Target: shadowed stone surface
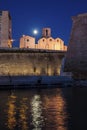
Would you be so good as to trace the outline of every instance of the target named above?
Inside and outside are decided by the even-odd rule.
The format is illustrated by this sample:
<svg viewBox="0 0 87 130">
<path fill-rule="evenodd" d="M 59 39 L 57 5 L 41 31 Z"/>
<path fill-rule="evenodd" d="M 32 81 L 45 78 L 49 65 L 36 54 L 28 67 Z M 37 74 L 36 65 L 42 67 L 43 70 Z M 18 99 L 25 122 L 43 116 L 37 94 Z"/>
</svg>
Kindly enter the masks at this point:
<svg viewBox="0 0 87 130">
<path fill-rule="evenodd" d="M 3 76 L 7 75 L 10 76 L 19 76 L 17 75 L 21 76 L 26 75 L 24 76 L 29 75 L 59 75 L 60 73 L 61 64 L 62 60 L 65 55 L 66 52 L 64 51 L 50 51 L 40 50 L 24 49 L 0 49 L 0 75 Z"/>
<path fill-rule="evenodd" d="M 65 71 L 70 72 L 72 72 L 74 77 L 74 78 L 81 79 L 87 79 L 87 13 L 83 14 L 81 14 L 77 16 L 73 17 L 72 16 L 73 22 L 73 24 L 71 33 L 70 40 L 67 53 L 66 55 L 65 66 Z"/>
</svg>

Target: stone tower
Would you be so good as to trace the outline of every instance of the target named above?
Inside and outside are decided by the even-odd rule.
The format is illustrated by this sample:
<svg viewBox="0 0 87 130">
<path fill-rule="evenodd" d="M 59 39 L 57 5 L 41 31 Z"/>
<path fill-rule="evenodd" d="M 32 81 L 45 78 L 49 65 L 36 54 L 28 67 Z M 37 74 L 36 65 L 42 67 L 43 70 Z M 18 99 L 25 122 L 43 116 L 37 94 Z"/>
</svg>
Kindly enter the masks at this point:
<svg viewBox="0 0 87 130">
<path fill-rule="evenodd" d="M 49 28 L 43 28 L 42 31 L 42 37 L 48 38 L 51 37 L 51 29 Z"/>
<path fill-rule="evenodd" d="M 68 47 L 67 54 L 66 53 L 65 67 L 65 71 L 68 72 L 72 72 L 72 73 L 74 77 L 74 78 L 79 79 L 87 79 L 87 13 L 83 14 L 81 14 L 77 16 L 72 17 L 73 23 L 72 29 L 71 33 L 70 40 Z"/>
<path fill-rule="evenodd" d="M 7 11 L 0 11 L 0 47 L 11 47 L 12 45 L 12 40 L 11 42 L 12 36 L 12 25 L 11 21 L 12 23 L 10 13 Z"/>
</svg>

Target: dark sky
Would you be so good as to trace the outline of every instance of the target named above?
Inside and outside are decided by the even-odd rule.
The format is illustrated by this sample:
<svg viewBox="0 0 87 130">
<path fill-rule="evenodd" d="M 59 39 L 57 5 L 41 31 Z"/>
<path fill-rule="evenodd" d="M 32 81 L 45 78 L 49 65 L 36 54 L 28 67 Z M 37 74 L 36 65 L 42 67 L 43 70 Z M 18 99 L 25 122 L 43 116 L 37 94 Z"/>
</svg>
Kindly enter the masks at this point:
<svg viewBox="0 0 87 130">
<path fill-rule="evenodd" d="M 39 38 L 41 37 L 42 29 L 42 28 L 46 27 L 50 27 L 52 31 L 52 37 L 54 38 L 58 37 L 65 41 L 66 46 L 67 45 L 69 41 L 71 29 L 72 27 L 72 21 L 71 17 L 74 16 L 75 16 L 81 13 L 86 13 L 87 11 L 87 0 L 0 0 L 0 10 L 6 10 L 10 11 L 10 12 L 12 19 L 12 23 L 13 39 L 17 40 L 14 42 L 14 46 L 18 46 L 20 37 L 24 34 L 27 35 L 34 36 L 33 34 L 33 30 L 36 29 L 39 31 L 38 35 L 35 37 Z"/>
</svg>

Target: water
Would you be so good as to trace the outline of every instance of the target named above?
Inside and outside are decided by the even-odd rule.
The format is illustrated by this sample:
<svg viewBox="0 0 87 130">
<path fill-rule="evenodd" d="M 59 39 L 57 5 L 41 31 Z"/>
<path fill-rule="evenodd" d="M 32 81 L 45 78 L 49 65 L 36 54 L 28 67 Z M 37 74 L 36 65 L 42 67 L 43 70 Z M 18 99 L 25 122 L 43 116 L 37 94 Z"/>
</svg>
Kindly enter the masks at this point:
<svg viewBox="0 0 87 130">
<path fill-rule="evenodd" d="M 72 90 L 73 94 L 73 129 L 76 130 L 87 130 L 87 87 L 83 87 L 79 86 L 78 88 L 73 88 L 73 92 Z"/>
<path fill-rule="evenodd" d="M 0 91 L 0 130 L 71 130 L 72 128 L 72 88 L 55 88 L 53 89 L 40 89 L 16 90 L 12 90 Z"/>
</svg>

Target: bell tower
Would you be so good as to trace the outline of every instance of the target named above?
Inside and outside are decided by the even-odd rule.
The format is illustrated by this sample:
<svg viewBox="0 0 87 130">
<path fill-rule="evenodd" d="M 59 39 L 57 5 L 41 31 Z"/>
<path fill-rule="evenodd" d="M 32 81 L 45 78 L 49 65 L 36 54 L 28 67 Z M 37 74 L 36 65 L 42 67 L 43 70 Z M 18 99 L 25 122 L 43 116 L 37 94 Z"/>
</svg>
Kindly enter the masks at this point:
<svg viewBox="0 0 87 130">
<path fill-rule="evenodd" d="M 48 38 L 51 37 L 51 29 L 49 28 L 43 28 L 42 31 L 42 37 Z"/>
</svg>

